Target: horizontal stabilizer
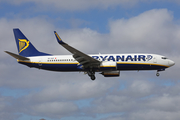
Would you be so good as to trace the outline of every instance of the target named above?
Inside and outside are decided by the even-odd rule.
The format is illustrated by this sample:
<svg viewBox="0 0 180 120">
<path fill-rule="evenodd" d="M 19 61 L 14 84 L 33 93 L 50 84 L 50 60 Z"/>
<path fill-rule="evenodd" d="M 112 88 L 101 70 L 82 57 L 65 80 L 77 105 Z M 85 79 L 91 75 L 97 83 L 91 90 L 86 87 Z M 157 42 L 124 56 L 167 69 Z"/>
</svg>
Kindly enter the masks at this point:
<svg viewBox="0 0 180 120">
<path fill-rule="evenodd" d="M 6 51 L 5 50 L 6 53 L 19 60 L 29 60 L 29 58 L 24 57 L 10 52 Z"/>
</svg>

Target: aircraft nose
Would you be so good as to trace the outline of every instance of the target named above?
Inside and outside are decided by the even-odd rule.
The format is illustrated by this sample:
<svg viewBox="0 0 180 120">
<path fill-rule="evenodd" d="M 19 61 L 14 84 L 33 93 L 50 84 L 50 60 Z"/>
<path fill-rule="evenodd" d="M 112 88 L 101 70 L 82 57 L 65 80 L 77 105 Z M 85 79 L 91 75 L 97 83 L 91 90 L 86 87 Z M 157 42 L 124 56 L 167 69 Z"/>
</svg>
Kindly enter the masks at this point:
<svg viewBox="0 0 180 120">
<path fill-rule="evenodd" d="M 170 60 L 168 62 L 169 66 L 172 66 L 176 63 L 174 61 Z"/>
</svg>

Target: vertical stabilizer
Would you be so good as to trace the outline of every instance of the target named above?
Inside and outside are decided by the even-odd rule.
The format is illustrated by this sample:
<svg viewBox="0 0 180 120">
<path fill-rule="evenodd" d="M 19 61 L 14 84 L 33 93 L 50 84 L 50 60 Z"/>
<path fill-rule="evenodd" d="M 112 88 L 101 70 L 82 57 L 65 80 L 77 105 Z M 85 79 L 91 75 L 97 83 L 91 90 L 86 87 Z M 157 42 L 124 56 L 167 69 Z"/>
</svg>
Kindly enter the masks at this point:
<svg viewBox="0 0 180 120">
<path fill-rule="evenodd" d="M 38 51 L 31 43 L 19 29 L 13 29 L 14 34 L 16 42 L 19 55 L 26 57 L 33 56 L 39 56 L 48 55 L 50 54 L 43 53 Z"/>
</svg>

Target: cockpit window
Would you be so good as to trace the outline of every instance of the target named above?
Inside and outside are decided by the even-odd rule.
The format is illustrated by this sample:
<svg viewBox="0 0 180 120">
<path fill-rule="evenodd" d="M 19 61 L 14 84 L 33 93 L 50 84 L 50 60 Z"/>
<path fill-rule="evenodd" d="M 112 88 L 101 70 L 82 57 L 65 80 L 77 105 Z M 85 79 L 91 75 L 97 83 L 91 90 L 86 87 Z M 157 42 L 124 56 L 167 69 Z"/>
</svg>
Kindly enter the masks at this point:
<svg viewBox="0 0 180 120">
<path fill-rule="evenodd" d="M 166 57 L 162 57 L 162 59 L 169 59 Z"/>
</svg>

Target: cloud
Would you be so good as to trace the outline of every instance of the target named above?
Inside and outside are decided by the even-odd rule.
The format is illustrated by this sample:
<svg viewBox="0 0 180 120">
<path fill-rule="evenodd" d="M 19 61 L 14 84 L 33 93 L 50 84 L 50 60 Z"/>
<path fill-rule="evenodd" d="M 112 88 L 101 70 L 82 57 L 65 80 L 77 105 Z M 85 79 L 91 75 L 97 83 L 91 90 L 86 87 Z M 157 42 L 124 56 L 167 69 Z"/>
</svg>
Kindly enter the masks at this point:
<svg viewBox="0 0 180 120">
<path fill-rule="evenodd" d="M 71 0 L 58 0 L 60 1 L 52 0 L 1 0 L 0 2 L 6 2 L 10 3 L 14 5 L 19 5 L 29 3 L 35 4 L 37 10 L 49 10 L 49 8 L 59 11 L 79 11 L 93 9 L 105 9 L 118 7 L 127 8 L 131 8 L 140 4 L 143 3 L 149 4 L 157 2 L 161 2 L 174 3 L 178 3 L 179 5 L 179 1 L 177 0 L 150 0 L 152 1 L 144 0 L 110 0 L 112 1 L 106 0 L 90 0 L 92 1 L 86 0 L 75 0 L 77 1 Z"/>
<path fill-rule="evenodd" d="M 172 87 L 165 87 L 159 86 L 155 83 L 154 82 L 150 82 L 153 86 L 157 86 L 152 89 L 150 91 L 151 94 L 150 97 L 148 93 L 145 94 L 139 91 L 139 95 L 133 95 L 137 88 L 138 90 L 139 88 L 140 87 L 136 86 L 133 92 L 131 89 L 128 89 L 132 86 L 127 85 L 127 89 L 118 91 L 112 93 L 111 95 L 107 95 L 104 97 L 99 98 L 93 101 L 93 105 L 94 107 L 88 109 L 92 112 L 98 114 L 115 113 L 119 113 L 119 115 L 116 115 L 108 117 L 107 120 L 111 119 L 115 120 L 118 119 L 122 120 L 135 119 L 142 119 L 149 120 L 153 118 L 153 119 L 157 120 L 162 118 L 168 120 L 172 119 L 172 118 L 176 120 L 180 117 L 179 112 L 180 112 L 179 107 L 179 94 L 173 95 L 172 93 L 175 86 L 176 91 L 178 91 L 177 86 L 178 88 L 179 84 L 175 85 Z M 147 82 L 147 79 L 143 81 Z M 152 85 L 148 86 L 148 83 L 147 86 L 149 87 Z M 133 82 L 136 83 L 136 81 Z"/>
<path fill-rule="evenodd" d="M 5 50 L 10 51 L 16 53 L 17 53 L 17 49 L 14 37 L 12 30 L 14 28 L 20 28 L 25 34 L 29 40 L 33 43 L 35 42 L 36 43 L 35 46 L 41 51 L 46 51 L 47 45 L 47 43 L 49 47 L 53 48 L 49 42 L 49 36 L 53 36 L 53 32 L 52 32 L 54 29 L 51 24 L 50 24 L 46 21 L 40 18 L 24 19 L 19 19 L 9 20 L 4 18 L 0 18 L 0 23 L 2 27 L 0 30 L 1 34 L 0 39 L 1 39 L 0 52 L 1 57 L 0 64 L 1 66 L 0 71 L 4 74 L 0 76 L 1 80 L 0 79 L 1 86 L 8 86 L 10 85 L 12 87 L 22 87 L 24 86 L 25 88 L 29 86 L 31 84 L 26 84 L 28 80 L 27 77 L 31 79 L 32 79 L 36 76 L 31 76 L 32 72 L 29 71 L 26 66 L 19 66 L 21 67 L 17 68 L 17 62 L 13 57 L 11 60 L 7 57 L 11 57 L 4 52 Z M 13 76 L 22 76 L 22 78 L 20 79 Z M 14 74 L 9 75 L 10 73 L 14 73 L 15 70 L 17 72 Z M 49 29 L 51 31 L 51 35 L 49 31 Z M 54 39 L 55 43 L 56 42 L 55 40 L 55 36 Z M 51 49 L 52 51 L 56 49 Z M 25 68 L 27 70 L 22 70 Z M 42 43 L 44 44 L 42 47 Z"/>
<path fill-rule="evenodd" d="M 173 112 L 180 111 L 180 110 L 178 106 L 180 106 L 179 102 L 180 98 L 180 96 L 174 96 L 167 93 L 164 93 L 163 95 L 156 97 L 153 98 L 149 100 L 151 102 L 147 105 L 153 109 L 160 110 L 168 112 Z"/>
<path fill-rule="evenodd" d="M 29 112 L 32 112 L 32 114 L 37 115 L 46 116 L 52 118 L 63 118 L 61 117 L 72 115 L 74 111 L 75 112 L 78 111 L 78 107 L 74 104 L 71 102 L 49 102 L 45 103 L 42 103 L 35 105 L 31 107 L 33 109 Z"/>
<path fill-rule="evenodd" d="M 149 82 L 146 80 L 135 80 L 127 84 L 126 85 L 125 89 L 116 91 L 117 90 L 112 91 L 112 94 L 109 94 L 104 97 L 101 97 L 93 101 L 93 106 L 96 106 L 90 109 L 93 110 L 90 112 L 97 113 L 107 113 L 120 112 L 129 111 L 127 112 L 133 111 L 138 107 L 139 103 L 134 99 L 138 99 L 143 98 L 147 96 L 151 95 L 154 87 L 153 83 Z"/>
<path fill-rule="evenodd" d="M 34 3 L 36 4 L 38 8 L 42 8 L 45 9 L 45 7 L 52 8 L 58 10 L 63 10 L 74 11 L 85 10 L 94 8 L 98 8 L 105 9 L 116 6 L 130 6 L 130 7 L 135 5 L 135 4 L 139 2 L 139 0 L 110 0 L 112 1 L 106 0 L 90 0 L 92 1 L 84 0 L 75 0 L 77 1 L 69 0 L 58 0 L 60 1 L 52 0 L 29 0 L 23 1 L 25 0 L 20 0 L 6 1 L 2 0 L 2 2 L 10 2 L 12 4 L 18 5 L 26 3 Z"/>
<path fill-rule="evenodd" d="M 113 41 L 112 43 L 111 41 L 111 46 L 112 46 L 116 45 L 115 49 L 116 48 L 120 47 L 120 51 L 126 51 L 133 52 L 131 51 L 137 52 L 141 52 L 143 48 L 147 48 L 142 51 L 145 52 L 151 52 L 161 53 L 162 51 L 167 54 L 170 54 L 175 51 L 173 49 L 174 42 L 176 42 L 177 38 L 174 34 L 179 31 L 179 26 L 174 26 L 172 13 L 170 12 L 165 9 L 157 10 L 159 9 L 152 9 L 154 10 L 147 11 L 135 17 L 129 18 L 131 19 L 126 19 L 112 20 L 110 23 L 110 33 L 112 37 Z M 120 46 L 124 44 L 128 46 Z"/>
<path fill-rule="evenodd" d="M 103 95 L 104 94 L 113 86 L 118 82 L 116 81 L 113 82 L 109 81 L 103 83 L 102 79 L 97 82 L 88 81 L 80 80 L 79 76 L 78 79 L 79 81 L 74 82 L 76 83 L 68 84 L 67 82 L 61 83 L 52 84 L 52 86 L 48 86 L 48 88 L 45 88 L 41 91 L 36 94 L 31 94 L 27 97 L 33 98 L 31 97 L 36 98 L 37 101 L 48 101 L 61 99 L 70 100 L 88 99 L 91 98 Z M 70 88 L 72 89 L 69 89 Z"/>
<path fill-rule="evenodd" d="M 75 28 L 66 30 L 58 28 L 44 19 L 38 17 L 29 19 L 17 19 L 9 20 L 5 18 L 1 18 L 0 21 L 1 28 L 0 29 L 0 38 L 1 42 L 0 47 L 1 52 L 0 67 L 1 76 L 0 77 L 0 86 L 9 88 L 10 89 L 29 90 L 28 93 L 15 99 L 12 97 L 8 98 L 0 95 L 1 103 L 1 111 L 7 111 L 13 108 L 17 108 L 15 111 L 14 109 L 8 114 L 0 115 L 0 118 L 12 119 L 7 117 L 10 116 L 17 118 L 14 114 L 19 113 L 35 116 L 40 116 L 54 118 L 60 118 L 70 116 L 81 117 L 82 114 L 88 116 L 97 118 L 98 114 L 125 113 L 119 116 L 108 117 L 114 119 L 150 119 L 152 115 L 154 119 L 158 119 L 163 118 L 168 120 L 170 117 L 176 119 L 179 117 L 179 82 L 178 84 L 179 78 L 179 52 L 179 37 L 180 28 L 178 24 L 174 21 L 172 12 L 171 12 L 166 9 L 154 9 L 128 19 L 118 18 L 120 19 L 111 19 L 109 23 L 110 32 L 106 34 L 102 34 L 89 28 L 83 28 L 79 29 Z M 86 53 L 98 53 L 99 51 L 105 53 L 116 53 L 139 52 L 157 53 L 165 55 L 177 62 L 175 66 L 164 72 L 162 72 L 163 75 L 158 78 L 154 78 L 155 74 L 151 72 L 121 72 L 121 76 L 118 78 L 104 78 L 103 76 L 96 74 L 97 78 L 96 81 L 91 81 L 87 75 L 83 75 L 83 73 L 66 73 L 52 72 L 30 68 L 17 64 L 15 59 L 3 52 L 5 50 L 17 53 L 17 49 L 14 41 L 14 37 L 12 31 L 14 27 L 19 27 L 22 31 L 38 50 L 49 53 L 58 54 L 70 54 L 70 53 L 58 45 L 52 30 L 56 30 L 63 40 L 74 47 Z M 81 108 L 74 102 L 80 100 L 86 100 L 92 99 L 89 103 L 90 105 Z M 168 82 L 175 83 L 171 86 L 167 86 L 162 83 Z"/>
<path fill-rule="evenodd" d="M 2 96 L 0 93 L 0 117 L 2 118 L 6 118 L 8 120 L 17 119 L 21 116 L 18 114 L 13 114 L 16 112 L 15 108 L 12 107 L 13 101 L 16 100 L 12 97 Z"/>
</svg>

